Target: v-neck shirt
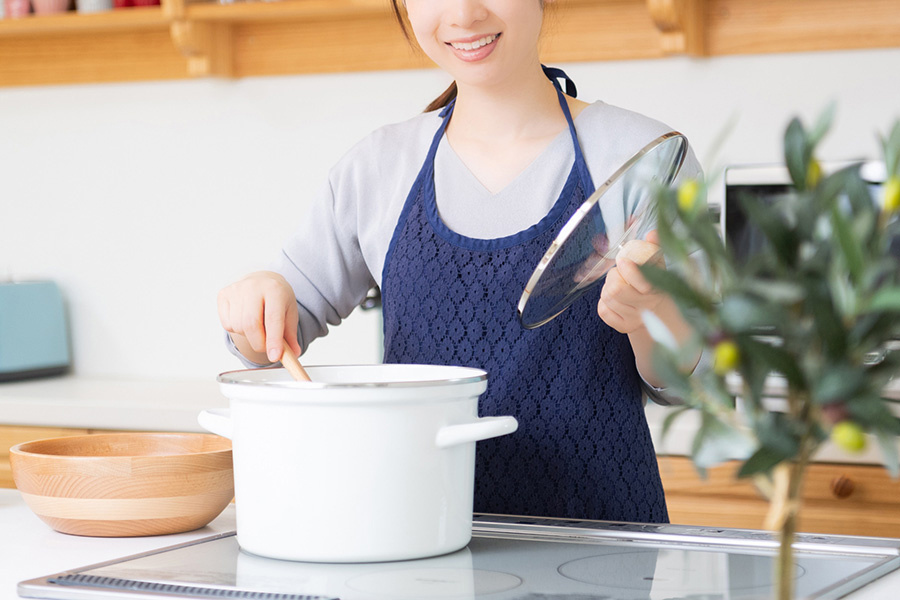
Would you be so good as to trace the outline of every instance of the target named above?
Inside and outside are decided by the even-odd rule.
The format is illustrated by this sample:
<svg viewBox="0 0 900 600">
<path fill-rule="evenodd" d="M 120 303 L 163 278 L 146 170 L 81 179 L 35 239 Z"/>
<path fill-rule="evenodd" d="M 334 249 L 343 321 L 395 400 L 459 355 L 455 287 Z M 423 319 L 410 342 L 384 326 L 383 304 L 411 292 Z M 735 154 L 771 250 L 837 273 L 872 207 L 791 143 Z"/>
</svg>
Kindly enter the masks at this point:
<svg viewBox="0 0 900 600">
<path fill-rule="evenodd" d="M 457 154 L 445 135 L 440 142 L 435 157 L 435 199 L 442 221 L 453 231 L 471 238 L 484 239 L 500 238 L 526 229 L 539 221 L 548 213 L 561 192 L 575 157 L 569 130 L 564 128 L 547 145 L 518 175 L 502 189 L 495 193 L 488 190 Z M 471 215 L 480 215 L 474 220 Z"/>
</svg>

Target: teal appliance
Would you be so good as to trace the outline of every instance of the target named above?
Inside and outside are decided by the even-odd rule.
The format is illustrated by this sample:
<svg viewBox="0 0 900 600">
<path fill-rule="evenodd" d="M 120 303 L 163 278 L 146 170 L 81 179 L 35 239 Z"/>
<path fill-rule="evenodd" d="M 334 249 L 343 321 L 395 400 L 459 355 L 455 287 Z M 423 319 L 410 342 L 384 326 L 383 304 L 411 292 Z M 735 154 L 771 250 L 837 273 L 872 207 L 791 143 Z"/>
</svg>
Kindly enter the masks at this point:
<svg viewBox="0 0 900 600">
<path fill-rule="evenodd" d="M 68 325 L 63 297 L 57 284 L 51 281 L 17 281 L 13 282 L 0 282 L 0 381 L 7 381 L 62 374 L 70 368 L 71 360 Z"/>
</svg>

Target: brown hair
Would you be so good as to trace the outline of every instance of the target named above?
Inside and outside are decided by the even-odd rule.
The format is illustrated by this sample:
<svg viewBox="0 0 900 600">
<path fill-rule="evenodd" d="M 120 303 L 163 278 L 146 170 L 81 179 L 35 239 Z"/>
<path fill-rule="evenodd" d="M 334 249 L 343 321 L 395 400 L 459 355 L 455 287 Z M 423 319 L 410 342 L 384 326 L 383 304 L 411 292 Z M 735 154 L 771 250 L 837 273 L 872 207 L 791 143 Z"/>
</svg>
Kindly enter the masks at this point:
<svg viewBox="0 0 900 600">
<path fill-rule="evenodd" d="M 457 86 L 454 80 L 445 91 L 427 105 L 424 112 L 430 112 L 447 106 L 457 95 Z M 392 9 L 405 38 L 412 44 L 413 40 L 408 29 L 399 6 L 398 0 L 391 0 Z"/>
</svg>

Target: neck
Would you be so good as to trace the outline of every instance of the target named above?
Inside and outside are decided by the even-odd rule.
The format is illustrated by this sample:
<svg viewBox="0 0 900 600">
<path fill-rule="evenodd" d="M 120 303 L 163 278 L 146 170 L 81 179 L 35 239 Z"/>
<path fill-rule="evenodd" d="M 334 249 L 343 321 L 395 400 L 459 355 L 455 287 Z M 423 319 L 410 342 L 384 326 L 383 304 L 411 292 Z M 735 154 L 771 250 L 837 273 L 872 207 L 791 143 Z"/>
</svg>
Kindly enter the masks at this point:
<svg viewBox="0 0 900 600">
<path fill-rule="evenodd" d="M 481 139 L 496 141 L 506 141 L 524 138 L 542 137 L 562 130 L 565 126 L 565 118 L 560 108 L 556 90 L 539 66 L 525 77 L 520 77 L 510 83 L 499 83 L 491 86 L 459 85 L 457 98 L 452 119 L 447 128 L 447 134 L 451 142 L 454 138 Z"/>
</svg>

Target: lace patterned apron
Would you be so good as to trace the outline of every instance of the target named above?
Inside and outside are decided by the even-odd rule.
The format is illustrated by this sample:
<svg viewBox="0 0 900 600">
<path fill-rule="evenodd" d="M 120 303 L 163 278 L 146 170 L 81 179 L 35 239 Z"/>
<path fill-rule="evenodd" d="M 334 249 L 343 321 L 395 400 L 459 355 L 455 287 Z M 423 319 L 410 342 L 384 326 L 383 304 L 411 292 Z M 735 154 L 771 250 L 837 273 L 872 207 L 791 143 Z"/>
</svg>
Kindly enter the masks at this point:
<svg viewBox="0 0 900 600">
<path fill-rule="evenodd" d="M 558 78 L 568 79 L 560 70 L 544 68 L 556 88 L 575 150 L 575 162 L 558 199 L 544 218 L 530 228 L 510 236 L 487 240 L 464 237 L 450 230 L 439 218 L 434 189 L 434 157 L 454 107 L 452 103 L 441 112 L 443 119 L 404 206 L 388 250 L 382 280 L 385 362 L 475 366 L 488 372 L 488 388 L 479 400 L 480 415 L 513 415 L 520 421 L 517 433 L 477 443 L 474 512 L 657 523 L 668 522 L 665 499 L 642 402 L 641 384 L 628 338 L 607 326 L 595 312 L 601 286 L 597 286 L 551 322 L 531 331 L 522 327 L 516 313 L 517 302 L 531 273 L 565 221 L 594 189 Z M 566 89 L 574 96 L 574 85 Z"/>
</svg>

